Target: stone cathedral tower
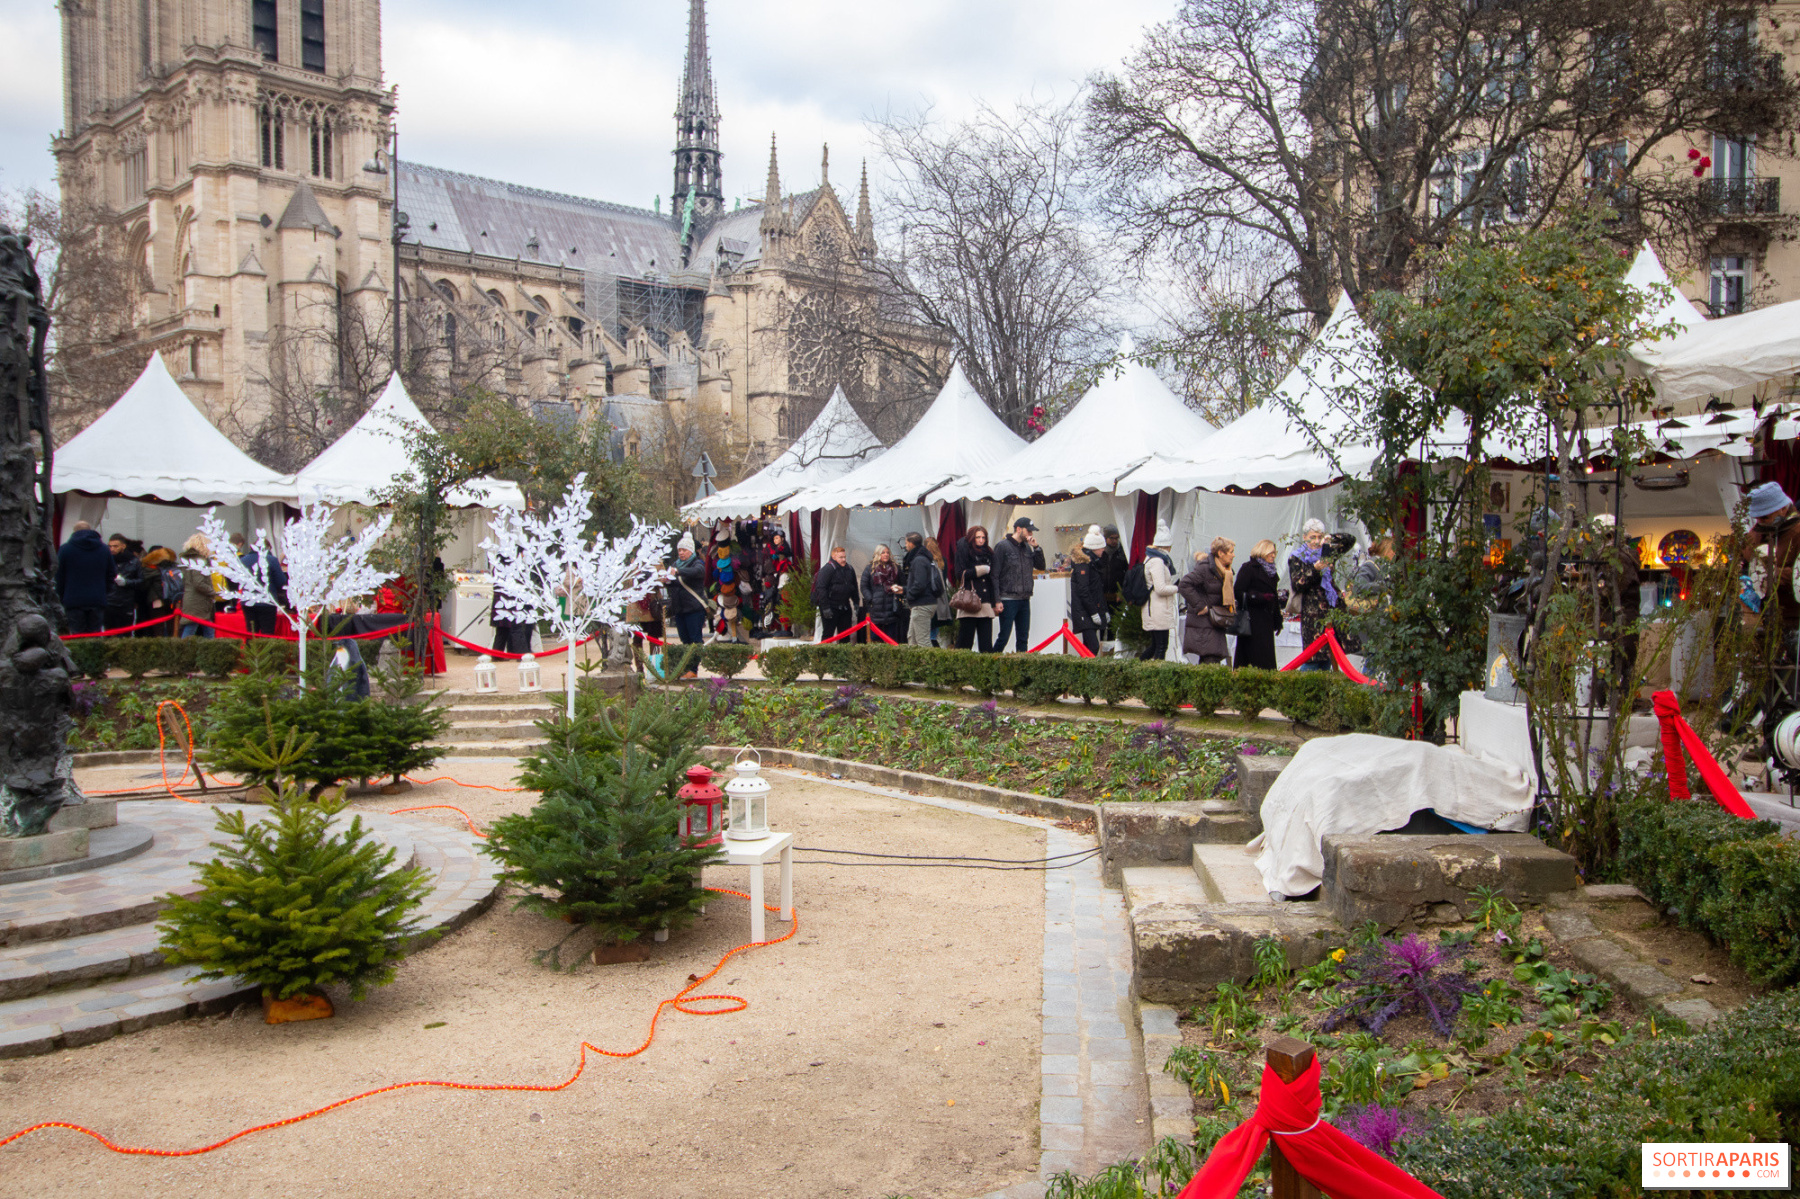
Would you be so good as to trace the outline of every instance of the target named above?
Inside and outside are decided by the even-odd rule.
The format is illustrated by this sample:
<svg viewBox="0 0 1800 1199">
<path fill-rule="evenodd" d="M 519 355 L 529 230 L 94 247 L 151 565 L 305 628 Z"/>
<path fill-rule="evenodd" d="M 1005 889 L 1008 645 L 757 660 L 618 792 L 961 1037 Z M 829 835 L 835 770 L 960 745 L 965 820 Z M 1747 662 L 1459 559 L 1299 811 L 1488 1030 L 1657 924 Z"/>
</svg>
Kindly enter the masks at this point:
<svg viewBox="0 0 1800 1199">
<path fill-rule="evenodd" d="M 347 322 L 377 329 L 390 308 L 391 173 L 384 167 L 393 97 L 382 86 L 380 0 L 62 0 L 65 122 L 53 144 L 65 205 L 106 209 L 116 216 L 140 273 L 133 301 L 139 342 L 161 352 L 187 392 L 227 431 L 238 434 L 261 421 L 288 376 L 331 377 L 333 346 Z"/>
<path fill-rule="evenodd" d="M 720 113 L 710 67 L 704 0 L 691 0 L 687 55 L 676 115 L 677 134 L 671 212 L 679 217 L 691 192 L 694 198 L 695 219 L 714 217 L 724 210 L 719 132 Z"/>
</svg>

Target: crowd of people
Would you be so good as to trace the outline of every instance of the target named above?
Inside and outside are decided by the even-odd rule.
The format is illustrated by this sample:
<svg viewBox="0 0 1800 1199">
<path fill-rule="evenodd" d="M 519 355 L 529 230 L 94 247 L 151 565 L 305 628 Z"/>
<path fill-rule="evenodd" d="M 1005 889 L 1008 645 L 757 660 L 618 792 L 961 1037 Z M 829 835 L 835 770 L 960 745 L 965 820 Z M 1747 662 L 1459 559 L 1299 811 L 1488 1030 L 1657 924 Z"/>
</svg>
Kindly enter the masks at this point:
<svg viewBox="0 0 1800 1199">
<path fill-rule="evenodd" d="M 1336 608 L 1373 599 L 1385 586 L 1384 562 L 1393 556 L 1391 540 L 1382 538 L 1365 554 L 1354 554 L 1355 539 L 1309 519 L 1287 559 L 1288 588 L 1282 586 L 1276 541 L 1262 538 L 1239 563 L 1235 542 L 1219 537 L 1184 570 L 1176 566 L 1168 524 L 1160 521 L 1140 561 L 1134 565 L 1115 525 L 1092 525 L 1063 560 L 1069 573 L 1068 624 L 1091 654 L 1119 638 L 1126 612 L 1134 607 L 1146 641 L 1138 656 L 1147 660 L 1168 657 L 1171 635 L 1181 627 L 1180 655 L 1190 663 L 1276 668 L 1275 638 L 1287 621 L 1297 621 L 1308 644 L 1324 630 Z M 818 615 L 820 639 L 874 640 L 867 625 L 895 643 L 991 652 L 1027 651 L 1037 576 L 1047 569 L 1035 522 L 1021 515 L 1003 535 L 991 538 L 988 528 L 973 525 L 948 549 L 918 531 L 906 534 L 897 548 L 879 543 L 860 572 L 850 564 L 845 546 L 832 546 L 812 577 L 809 598 Z M 683 532 L 668 563 L 662 592 L 634 608 L 630 618 L 647 632 L 690 644 L 809 634 L 792 628 L 779 602 L 794 570 L 794 556 L 781 529 L 745 520 Z M 1301 669 L 1330 669 L 1322 655 Z M 1339 634 L 1348 652 L 1356 650 L 1352 638 Z M 695 537 L 711 540 L 702 554 Z"/>
<path fill-rule="evenodd" d="M 125 636 L 214 637 L 214 624 L 221 613 L 239 610 L 239 601 L 219 598 L 227 591 L 225 580 L 212 570 L 210 546 L 200 533 L 189 537 L 178 552 L 160 544 L 146 549 L 142 542 L 116 532 L 103 541 L 89 523 L 80 520 L 58 552 L 54 586 L 65 611 L 68 633 L 81 634 L 122 631 Z M 286 574 L 280 559 L 250 547 L 242 534 L 231 534 L 232 552 L 280 598 L 285 596 Z M 248 632 L 274 634 L 278 608 L 266 604 L 240 605 Z"/>
</svg>

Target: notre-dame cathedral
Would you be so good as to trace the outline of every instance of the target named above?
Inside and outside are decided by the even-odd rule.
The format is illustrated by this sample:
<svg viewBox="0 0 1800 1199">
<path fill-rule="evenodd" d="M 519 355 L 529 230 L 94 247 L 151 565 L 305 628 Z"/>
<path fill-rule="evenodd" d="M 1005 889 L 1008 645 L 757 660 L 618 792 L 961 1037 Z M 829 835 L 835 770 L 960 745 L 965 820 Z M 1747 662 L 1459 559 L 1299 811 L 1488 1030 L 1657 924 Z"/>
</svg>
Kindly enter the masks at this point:
<svg viewBox="0 0 1800 1199">
<path fill-rule="evenodd" d="M 674 178 L 668 212 L 563 195 L 398 159 L 392 154 L 394 94 L 382 81 L 380 0 L 64 0 L 65 130 L 54 142 L 64 200 L 105 210 L 121 235 L 136 284 L 133 348 L 160 351 L 184 388 L 226 431 L 280 467 L 317 451 L 283 434 L 306 421 L 293 410 L 329 393 L 357 411 L 386 379 L 398 330 L 401 369 L 414 393 L 477 389 L 586 416 L 648 410 L 707 416 L 721 429 L 738 468 L 756 467 L 805 427 L 836 385 L 873 413 L 921 391 L 916 363 L 938 358 L 936 339 L 896 315 L 876 244 L 865 167 L 852 217 L 830 183 L 827 152 L 817 190 L 783 193 L 773 138 L 762 202 L 727 209 L 703 0 L 690 0 L 689 42 L 677 109 Z"/>
</svg>

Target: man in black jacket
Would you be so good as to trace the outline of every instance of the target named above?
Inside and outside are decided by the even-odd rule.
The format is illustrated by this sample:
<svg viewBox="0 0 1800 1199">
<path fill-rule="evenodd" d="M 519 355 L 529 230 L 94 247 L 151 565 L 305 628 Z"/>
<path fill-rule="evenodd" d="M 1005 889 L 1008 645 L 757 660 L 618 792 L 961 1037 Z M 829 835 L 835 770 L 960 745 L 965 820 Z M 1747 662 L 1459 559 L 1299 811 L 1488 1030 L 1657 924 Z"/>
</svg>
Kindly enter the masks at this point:
<svg viewBox="0 0 1800 1199">
<path fill-rule="evenodd" d="M 55 581 L 58 595 L 67 614 L 68 631 L 72 633 L 93 633 L 102 631 L 108 588 L 114 573 L 113 556 L 106 543 L 89 523 L 82 521 L 75 523 L 72 535 L 59 550 Z"/>
<path fill-rule="evenodd" d="M 907 644 L 920 647 L 930 647 L 932 624 L 936 606 L 943 594 L 944 580 L 934 560 L 924 548 L 921 534 L 911 531 L 905 538 L 906 550 L 903 560 L 904 600 L 910 609 Z"/>
<path fill-rule="evenodd" d="M 1128 555 L 1121 542 L 1121 536 L 1116 526 L 1109 524 L 1102 527 L 1104 547 L 1097 555 L 1096 568 L 1101 580 L 1106 609 L 1106 624 L 1109 631 L 1122 600 L 1122 584 L 1129 571 Z"/>
<path fill-rule="evenodd" d="M 821 566 L 813 581 L 812 597 L 815 607 L 819 610 L 822 623 L 821 641 L 827 640 L 848 630 L 855 622 L 853 609 L 861 603 L 856 571 L 848 565 L 846 549 L 839 546 L 832 549 L 828 561 Z"/>
<path fill-rule="evenodd" d="M 1034 588 L 1034 571 L 1045 570 L 1045 557 L 1035 538 L 1037 528 L 1029 518 L 1021 516 L 1015 520 L 1010 534 L 995 546 L 995 569 L 998 600 L 995 607 L 1001 621 L 992 652 L 1005 652 L 1009 630 L 1016 629 L 1016 650 L 1026 652 L 1029 643 L 1030 603 Z"/>
</svg>

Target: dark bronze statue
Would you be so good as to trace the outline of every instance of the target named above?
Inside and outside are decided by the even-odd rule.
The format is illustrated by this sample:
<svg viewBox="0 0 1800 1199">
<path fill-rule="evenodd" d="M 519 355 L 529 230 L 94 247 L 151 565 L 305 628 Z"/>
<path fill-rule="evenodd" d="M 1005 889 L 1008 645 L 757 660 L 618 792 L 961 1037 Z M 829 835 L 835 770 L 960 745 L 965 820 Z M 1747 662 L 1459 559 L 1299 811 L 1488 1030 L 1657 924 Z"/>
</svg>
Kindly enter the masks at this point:
<svg viewBox="0 0 1800 1199">
<path fill-rule="evenodd" d="M 78 802 L 66 746 L 71 723 L 73 662 L 53 630 L 62 613 L 53 588 L 53 548 L 50 529 L 52 452 L 44 355 L 49 324 L 27 239 L 0 226 L 0 836 L 29 836 L 44 833 L 47 822 L 67 802 Z"/>
</svg>

